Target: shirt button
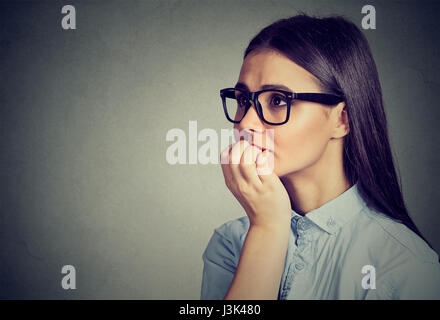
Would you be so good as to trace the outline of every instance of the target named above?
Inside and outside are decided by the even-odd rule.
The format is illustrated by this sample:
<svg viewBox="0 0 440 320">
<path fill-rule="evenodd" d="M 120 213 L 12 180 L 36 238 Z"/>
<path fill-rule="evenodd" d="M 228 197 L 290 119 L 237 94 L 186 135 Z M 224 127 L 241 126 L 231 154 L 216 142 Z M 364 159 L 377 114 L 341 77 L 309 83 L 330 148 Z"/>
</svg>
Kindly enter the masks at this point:
<svg viewBox="0 0 440 320">
<path fill-rule="evenodd" d="M 299 229 L 304 231 L 308 229 L 310 226 L 307 221 L 304 220 L 304 218 L 301 218 L 298 222 L 298 227 Z"/>
<path fill-rule="evenodd" d="M 335 226 L 335 222 L 333 218 L 329 218 L 327 221 L 327 225 L 328 227 L 332 227 Z"/>
<path fill-rule="evenodd" d="M 298 270 L 302 270 L 304 268 L 304 264 L 300 263 L 296 263 L 298 264 L 295 264 L 295 268 Z"/>
</svg>

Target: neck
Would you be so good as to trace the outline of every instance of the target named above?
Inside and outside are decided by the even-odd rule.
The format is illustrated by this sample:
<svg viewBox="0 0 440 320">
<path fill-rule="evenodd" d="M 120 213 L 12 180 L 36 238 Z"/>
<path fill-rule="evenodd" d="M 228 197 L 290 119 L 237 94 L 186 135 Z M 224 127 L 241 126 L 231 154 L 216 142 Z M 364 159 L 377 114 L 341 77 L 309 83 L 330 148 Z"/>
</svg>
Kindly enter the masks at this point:
<svg viewBox="0 0 440 320">
<path fill-rule="evenodd" d="M 292 209 L 298 213 L 304 215 L 313 210 L 320 207 L 327 202 L 335 198 L 347 190 L 352 186 L 346 177 L 343 169 L 342 148 L 342 140 L 331 140 L 327 146 L 326 150 L 318 161 L 307 167 L 299 171 L 293 172 L 281 177 L 281 180 L 285 187 L 289 195 Z"/>
</svg>

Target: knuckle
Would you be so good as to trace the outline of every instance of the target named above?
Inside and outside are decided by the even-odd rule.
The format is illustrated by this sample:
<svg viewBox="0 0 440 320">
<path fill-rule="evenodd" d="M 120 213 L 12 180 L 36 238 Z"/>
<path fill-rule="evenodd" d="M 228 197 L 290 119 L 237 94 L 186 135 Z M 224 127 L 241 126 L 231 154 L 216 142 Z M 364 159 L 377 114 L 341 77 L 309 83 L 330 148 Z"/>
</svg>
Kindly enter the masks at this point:
<svg viewBox="0 0 440 320">
<path fill-rule="evenodd" d="M 240 194 L 245 196 L 250 194 L 251 192 L 250 188 L 247 185 L 243 184 L 237 184 L 237 190 Z"/>
<path fill-rule="evenodd" d="M 240 169 L 242 169 L 246 171 L 247 170 L 251 169 L 252 167 L 252 163 L 251 163 L 246 159 L 239 164 Z"/>
<path fill-rule="evenodd" d="M 230 146 L 229 146 L 223 150 L 220 154 L 220 159 L 222 164 L 224 163 L 228 163 L 228 160 L 230 152 Z"/>
<path fill-rule="evenodd" d="M 228 189 L 231 189 L 232 184 L 231 184 L 229 179 L 225 178 L 224 180 L 226 185 Z"/>
<path fill-rule="evenodd" d="M 223 154 L 220 155 L 220 160 L 221 164 L 227 164 L 229 161 L 228 156 Z"/>
<path fill-rule="evenodd" d="M 265 191 L 264 186 L 262 185 L 255 185 L 253 186 L 256 193 L 261 194 Z"/>
</svg>

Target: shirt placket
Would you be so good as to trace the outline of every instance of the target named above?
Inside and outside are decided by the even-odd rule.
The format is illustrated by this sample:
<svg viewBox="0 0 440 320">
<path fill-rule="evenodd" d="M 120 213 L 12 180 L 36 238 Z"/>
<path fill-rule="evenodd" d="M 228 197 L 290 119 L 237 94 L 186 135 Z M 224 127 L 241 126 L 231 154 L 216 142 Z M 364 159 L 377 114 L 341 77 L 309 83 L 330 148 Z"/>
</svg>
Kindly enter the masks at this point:
<svg viewBox="0 0 440 320">
<path fill-rule="evenodd" d="M 280 297 L 281 301 L 286 299 L 290 291 L 295 278 L 301 272 L 306 268 L 310 261 L 312 236 L 311 227 L 311 222 L 304 217 L 300 217 L 294 216 L 292 219 L 292 228 L 294 231 L 296 237 L 289 253 L 290 257 L 287 272 L 283 283 L 282 292 Z"/>
</svg>

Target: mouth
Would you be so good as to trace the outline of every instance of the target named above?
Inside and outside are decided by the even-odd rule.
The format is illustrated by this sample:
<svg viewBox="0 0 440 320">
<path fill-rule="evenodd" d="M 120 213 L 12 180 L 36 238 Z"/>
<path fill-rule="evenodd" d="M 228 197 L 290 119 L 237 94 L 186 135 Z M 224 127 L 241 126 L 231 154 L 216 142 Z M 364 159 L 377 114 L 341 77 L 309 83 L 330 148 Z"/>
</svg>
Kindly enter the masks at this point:
<svg viewBox="0 0 440 320">
<path fill-rule="evenodd" d="M 251 145 L 256 147 L 262 150 L 262 152 L 267 151 L 272 152 L 272 153 L 274 152 L 270 149 L 263 147 L 260 146 L 256 144 L 252 143 L 251 144 Z"/>
<path fill-rule="evenodd" d="M 263 151 L 267 150 L 266 149 L 266 148 L 260 146 L 252 143 L 251 145 L 256 147 L 262 150 Z"/>
<path fill-rule="evenodd" d="M 246 140 L 252 146 L 254 146 L 260 149 L 262 152 L 267 151 L 273 153 L 275 152 L 271 149 L 266 147 L 261 146 L 258 142 L 263 142 L 260 136 L 258 138 L 252 135 L 249 136 L 245 137 L 246 136 L 241 136 L 239 140 Z M 264 143 L 260 143 L 262 144 Z"/>
</svg>

